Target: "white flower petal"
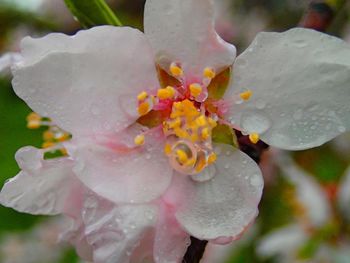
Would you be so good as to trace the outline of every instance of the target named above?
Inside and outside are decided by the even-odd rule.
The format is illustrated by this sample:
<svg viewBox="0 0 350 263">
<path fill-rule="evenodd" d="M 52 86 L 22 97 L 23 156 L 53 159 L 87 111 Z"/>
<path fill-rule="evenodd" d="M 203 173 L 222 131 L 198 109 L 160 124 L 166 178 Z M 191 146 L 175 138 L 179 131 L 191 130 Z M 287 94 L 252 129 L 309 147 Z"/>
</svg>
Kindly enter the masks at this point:
<svg viewBox="0 0 350 263">
<path fill-rule="evenodd" d="M 315 179 L 300 168 L 290 159 L 286 157 L 280 160 L 280 167 L 286 177 L 289 181 L 295 185 L 296 189 L 296 197 L 303 206 L 305 206 L 308 218 L 314 227 L 319 227 L 327 223 L 331 218 L 331 208 L 326 194 Z"/>
<path fill-rule="evenodd" d="M 216 172 L 216 176 L 211 180 L 204 182 L 198 182 L 194 181 L 189 177 L 184 177 L 180 185 L 175 186 L 178 190 L 181 200 L 177 205 L 179 206 L 176 216 L 182 226 L 192 235 L 200 239 L 215 240 L 219 243 L 223 243 L 224 239 L 228 241 L 237 238 L 251 223 L 257 215 L 258 211 L 258 204 L 261 197 L 263 186 L 263 181 L 260 169 L 254 161 L 242 152 L 228 145 L 217 145 L 216 150 L 218 158 L 215 164 Z M 176 175 L 178 178 L 182 175 Z"/>
<path fill-rule="evenodd" d="M 154 249 L 154 258 L 156 263 L 175 263 L 180 262 L 183 258 L 190 243 L 190 237 L 181 227 L 174 216 L 172 209 L 171 209 L 165 205 L 163 205 L 160 211 L 155 234 Z"/>
<path fill-rule="evenodd" d="M 147 202 L 157 198 L 167 189 L 170 184 L 173 171 L 168 162 L 168 159 L 164 153 L 162 145 L 163 141 L 157 137 L 147 136 L 145 145 L 134 149 L 124 150 L 109 148 L 96 145 L 89 143 L 79 146 L 76 151 L 71 153 L 76 162 L 74 171 L 83 183 L 94 192 L 114 202 L 141 203 Z"/>
<path fill-rule="evenodd" d="M 226 95 L 226 100 L 235 93 L 250 89 L 253 93 L 252 98 L 248 101 L 232 107 L 228 117 L 247 133 L 257 132 L 261 133 L 261 137 L 266 143 L 281 148 L 293 150 L 299 150 L 318 146 L 331 139 L 350 128 L 350 91 L 349 87 L 350 77 L 350 46 L 341 40 L 312 30 L 296 28 L 283 33 L 260 33 L 246 51 L 238 57 L 234 65 L 233 84 L 230 91 Z"/>
<path fill-rule="evenodd" d="M 234 46 L 225 42 L 219 37 L 214 28 L 214 0 L 146 0 L 144 25 L 146 34 L 157 53 L 157 62 L 167 71 L 171 62 L 176 62 L 181 63 L 186 75 L 191 78 L 197 77 L 201 80 L 204 67 L 212 67 L 218 72 L 224 68 L 232 65 L 236 55 L 236 50 Z"/>
<path fill-rule="evenodd" d="M 12 65 L 21 60 L 22 56 L 18 53 L 10 52 L 8 53 L 3 54 L 5 55 L 0 56 L 0 75 L 9 75 L 10 73 L 10 69 L 12 66 Z"/>
<path fill-rule="evenodd" d="M 22 62 L 17 64 L 13 71 L 14 75 L 13 85 L 16 92 L 33 110 L 44 116 L 52 118 L 57 125 L 74 134 L 109 134 L 122 129 L 133 122 L 138 118 L 137 107 L 137 94 L 141 91 L 159 87 L 153 53 L 143 33 L 135 29 L 119 27 L 103 26 L 80 32 L 72 37 L 61 34 L 51 34 L 41 39 L 34 39 L 28 38 L 23 41 L 23 52 L 24 58 Z"/>
<path fill-rule="evenodd" d="M 140 246 L 140 242 L 145 234 L 153 228 L 157 218 L 156 216 L 157 210 L 156 206 L 152 205 L 125 205 L 117 207 L 112 204 L 100 199 L 95 196 L 90 196 L 86 201 L 85 206 L 82 212 L 84 221 L 86 227 L 85 232 L 88 242 L 94 249 L 94 262 L 99 263 L 128 263 L 136 248 Z"/>
<path fill-rule="evenodd" d="M 340 185 L 337 196 L 338 202 L 338 204 L 340 208 L 344 214 L 344 217 L 345 215 L 349 221 L 350 219 L 350 166 L 346 171 Z"/>
<path fill-rule="evenodd" d="M 283 255 L 287 256 L 292 254 L 301 246 L 308 240 L 308 237 L 304 230 L 298 225 L 289 225 L 280 229 L 275 230 L 264 237 L 260 241 L 257 248 L 257 252 L 260 256 L 267 257 L 278 255 Z"/>
<path fill-rule="evenodd" d="M 80 183 L 72 172 L 72 162 L 66 158 L 51 160 L 43 160 L 42 155 L 34 153 L 41 151 L 30 147 L 26 147 L 19 150 L 15 157 L 23 170 L 15 177 L 9 180 L 4 186 L 0 194 L 0 203 L 5 206 L 14 208 L 18 211 L 34 214 L 55 215 L 63 212 L 69 196 L 72 190 Z M 41 159 L 29 159 L 28 152 Z"/>
</svg>

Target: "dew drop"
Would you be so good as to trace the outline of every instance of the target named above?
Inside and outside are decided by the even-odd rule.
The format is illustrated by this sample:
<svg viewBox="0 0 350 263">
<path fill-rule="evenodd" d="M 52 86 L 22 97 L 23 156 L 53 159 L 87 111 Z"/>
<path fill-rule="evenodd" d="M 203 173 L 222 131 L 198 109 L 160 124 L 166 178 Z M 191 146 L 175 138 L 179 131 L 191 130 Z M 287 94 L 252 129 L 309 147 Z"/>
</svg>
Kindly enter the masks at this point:
<svg viewBox="0 0 350 263">
<path fill-rule="evenodd" d="M 261 99 L 258 99 L 255 104 L 255 107 L 260 110 L 264 109 L 266 106 L 266 102 Z"/>
<path fill-rule="evenodd" d="M 264 114 L 260 112 L 256 111 L 250 111 L 252 112 L 247 112 L 242 115 L 241 120 L 241 126 L 244 131 L 251 132 L 255 132 L 261 134 L 265 133 L 271 126 L 271 122 L 269 118 Z"/>
</svg>

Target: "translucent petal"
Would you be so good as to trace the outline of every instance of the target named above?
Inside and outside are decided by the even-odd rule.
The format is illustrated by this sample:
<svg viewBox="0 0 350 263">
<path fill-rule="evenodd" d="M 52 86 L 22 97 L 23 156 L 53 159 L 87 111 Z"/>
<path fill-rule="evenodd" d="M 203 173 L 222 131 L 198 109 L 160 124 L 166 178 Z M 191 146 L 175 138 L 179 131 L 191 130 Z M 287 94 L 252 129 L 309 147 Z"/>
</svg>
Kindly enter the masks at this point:
<svg viewBox="0 0 350 263">
<path fill-rule="evenodd" d="M 144 20 L 145 32 L 157 54 L 157 62 L 167 71 L 171 62 L 176 62 L 181 63 L 186 75 L 191 78 L 196 77 L 201 79 L 204 67 L 212 67 L 218 72 L 224 68 L 232 65 L 236 55 L 236 51 L 235 47 L 225 42 L 219 37 L 214 28 L 214 0 L 173 0 L 169 1 L 159 0 L 147 0 L 145 8 L 145 18 Z"/>
<path fill-rule="evenodd" d="M 55 215 L 63 212 L 72 190 L 80 183 L 72 172 L 72 162 L 66 158 L 44 161 L 38 149 L 30 147 L 20 149 L 16 156 L 17 160 L 23 170 L 15 177 L 6 182 L 0 194 L 0 203 L 5 206 L 14 208 L 15 210 L 32 214 Z M 38 157 L 39 159 L 31 158 L 28 153 Z M 40 154 L 35 154 L 36 151 Z"/>
<path fill-rule="evenodd" d="M 174 216 L 174 212 L 172 208 L 166 205 L 162 205 L 159 215 L 155 234 L 154 249 L 154 255 L 155 263 L 174 263 L 181 262 L 185 254 L 187 249 L 190 244 L 190 237 L 181 227 Z"/>
<path fill-rule="evenodd" d="M 260 170 L 256 163 L 246 155 L 233 147 L 228 145 L 217 145 L 215 150 L 218 156 L 215 166 L 217 171 L 215 177 L 209 181 L 203 182 L 197 182 L 188 177 L 177 175 L 178 182 L 172 183 L 174 191 L 179 193 L 176 205 L 178 208 L 176 216 L 182 226 L 192 235 L 200 239 L 212 240 L 218 243 L 226 243 L 238 237 L 251 223 L 257 215 L 258 211 L 258 204 L 261 197 L 263 186 L 263 181 Z"/>
<path fill-rule="evenodd" d="M 83 183 L 92 190 L 103 197 L 115 202 L 142 203 L 150 201 L 159 197 L 166 190 L 170 183 L 173 171 L 166 156 L 163 152 L 162 140 L 156 137 L 147 136 L 145 146 L 129 149 L 116 149 L 99 146 L 89 143 L 82 145 L 76 149 L 76 151 L 71 153 L 76 162 L 74 171 Z"/>
<path fill-rule="evenodd" d="M 10 53 L 5 53 L 4 55 L 0 56 L 0 75 L 6 75 L 10 74 L 10 69 L 13 64 L 21 60 L 21 55 L 18 53 L 8 52 Z"/>
<path fill-rule="evenodd" d="M 88 242 L 94 249 L 94 262 L 99 263 L 128 263 L 135 249 L 140 245 L 140 241 L 147 232 L 151 231 L 156 221 L 157 208 L 152 205 L 125 205 L 117 207 L 110 203 L 109 204 L 95 196 L 90 196 L 86 201 L 83 213 L 84 222 L 86 227 L 85 232 Z"/>
<path fill-rule="evenodd" d="M 72 37 L 61 34 L 51 34 L 41 39 L 26 38 L 23 42 L 22 46 L 24 58 L 22 62 L 17 64 L 13 71 L 14 75 L 13 85 L 16 92 L 33 110 L 44 116 L 52 118 L 57 125 L 74 134 L 109 134 L 122 129 L 133 122 L 138 118 L 137 107 L 137 94 L 141 91 L 159 86 L 154 63 L 154 57 L 151 49 L 143 33 L 135 29 L 128 28 L 103 26 L 84 31 L 81 31 Z"/>
<path fill-rule="evenodd" d="M 350 166 L 346 171 L 340 185 L 337 196 L 338 202 L 338 204 L 345 217 L 349 220 L 350 220 Z"/>
<path fill-rule="evenodd" d="M 292 254 L 303 244 L 308 240 L 308 237 L 303 229 L 298 225 L 290 225 L 276 230 L 261 239 L 259 243 L 257 249 L 257 253 L 262 256 L 267 257 L 283 254 L 284 255 Z"/>
<path fill-rule="evenodd" d="M 254 93 L 249 102 L 233 105 L 228 115 L 229 119 L 248 133 L 256 132 L 261 133 L 261 137 L 266 143 L 281 148 L 293 150 L 299 150 L 318 146 L 331 139 L 350 128 L 350 91 L 349 87 L 350 75 L 350 46 L 341 40 L 312 30 L 296 28 L 283 33 L 260 33 L 246 51 L 236 59 L 234 66 L 234 76 L 231 88 L 226 94 L 226 100 L 235 93 L 239 93 L 248 89 Z"/>
</svg>

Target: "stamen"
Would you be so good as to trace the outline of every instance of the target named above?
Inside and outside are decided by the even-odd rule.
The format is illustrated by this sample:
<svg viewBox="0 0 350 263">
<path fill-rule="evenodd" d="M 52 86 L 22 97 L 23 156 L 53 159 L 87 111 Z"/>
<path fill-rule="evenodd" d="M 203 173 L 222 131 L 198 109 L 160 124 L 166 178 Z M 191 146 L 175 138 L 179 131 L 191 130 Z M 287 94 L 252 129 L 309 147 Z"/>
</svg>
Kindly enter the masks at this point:
<svg viewBox="0 0 350 263">
<path fill-rule="evenodd" d="M 253 95 L 252 91 L 248 90 L 244 92 L 239 95 L 242 100 L 248 101 L 251 97 Z"/>
<path fill-rule="evenodd" d="M 166 155 L 170 155 L 172 151 L 172 148 L 170 144 L 166 143 L 164 147 L 164 151 Z"/>
<path fill-rule="evenodd" d="M 178 159 L 181 164 L 185 164 L 188 160 L 188 158 L 187 154 L 184 150 L 178 149 L 177 151 L 176 149 L 176 154 Z"/>
<path fill-rule="evenodd" d="M 257 133 L 251 133 L 249 136 L 249 140 L 254 144 L 256 144 L 260 139 L 260 135 Z"/>
<path fill-rule="evenodd" d="M 199 96 L 202 92 L 202 87 L 201 85 L 197 83 L 194 83 L 189 86 L 189 87 L 191 95 L 191 96 L 195 98 Z"/>
<path fill-rule="evenodd" d="M 149 112 L 150 108 L 150 104 L 148 102 L 144 102 L 140 104 L 138 108 L 138 112 L 140 116 L 144 116 L 145 115 Z"/>
<path fill-rule="evenodd" d="M 210 138 L 211 134 L 210 133 L 209 128 L 204 128 L 201 133 L 202 139 L 206 140 Z"/>
<path fill-rule="evenodd" d="M 182 68 L 175 63 L 172 63 L 170 66 L 170 70 L 171 74 L 175 77 L 181 77 L 183 76 L 183 72 Z"/>
<path fill-rule="evenodd" d="M 139 94 L 137 97 L 138 101 L 140 101 L 140 102 L 145 100 L 148 96 L 148 93 L 144 91 L 140 93 Z"/>
<path fill-rule="evenodd" d="M 140 146 L 144 144 L 145 142 L 145 136 L 141 134 L 141 135 L 136 136 L 134 139 L 134 141 L 135 145 Z"/>
<path fill-rule="evenodd" d="M 157 97 L 160 99 L 173 99 L 175 95 L 176 92 L 174 88 L 170 86 L 167 87 L 163 89 L 159 89 L 157 92 Z"/>
<path fill-rule="evenodd" d="M 214 152 L 210 154 L 208 158 L 208 161 L 207 161 L 209 165 L 214 163 L 216 161 L 217 157 L 217 156 Z"/>
<path fill-rule="evenodd" d="M 206 78 L 211 79 L 215 78 L 216 74 L 214 69 L 209 67 L 205 68 L 203 72 L 203 76 Z"/>
</svg>

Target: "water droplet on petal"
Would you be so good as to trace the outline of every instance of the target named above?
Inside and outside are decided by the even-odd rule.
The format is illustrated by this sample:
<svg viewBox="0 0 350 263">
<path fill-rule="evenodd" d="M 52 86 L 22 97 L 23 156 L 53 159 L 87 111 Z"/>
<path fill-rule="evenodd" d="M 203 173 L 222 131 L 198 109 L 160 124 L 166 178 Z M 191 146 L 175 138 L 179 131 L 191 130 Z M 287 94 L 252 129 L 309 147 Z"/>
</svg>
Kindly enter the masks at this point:
<svg viewBox="0 0 350 263">
<path fill-rule="evenodd" d="M 241 128 L 245 131 L 249 133 L 250 132 L 261 134 L 265 133 L 271 126 L 271 122 L 269 118 L 263 113 L 256 111 L 250 111 L 252 112 L 247 112 L 242 115 L 241 120 Z"/>
</svg>

